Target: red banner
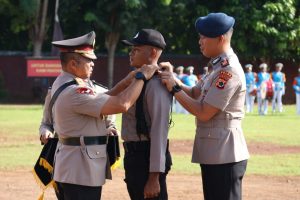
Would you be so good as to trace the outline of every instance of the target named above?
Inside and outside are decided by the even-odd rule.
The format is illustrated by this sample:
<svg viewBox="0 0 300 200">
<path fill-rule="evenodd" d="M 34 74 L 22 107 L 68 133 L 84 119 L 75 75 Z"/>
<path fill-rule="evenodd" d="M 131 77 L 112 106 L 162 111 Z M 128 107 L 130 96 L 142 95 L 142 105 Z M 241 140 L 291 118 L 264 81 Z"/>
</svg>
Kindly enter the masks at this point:
<svg viewBox="0 0 300 200">
<path fill-rule="evenodd" d="M 55 77 L 59 75 L 61 71 L 61 65 L 60 60 L 42 59 L 27 59 L 27 76 L 30 77 Z"/>
</svg>

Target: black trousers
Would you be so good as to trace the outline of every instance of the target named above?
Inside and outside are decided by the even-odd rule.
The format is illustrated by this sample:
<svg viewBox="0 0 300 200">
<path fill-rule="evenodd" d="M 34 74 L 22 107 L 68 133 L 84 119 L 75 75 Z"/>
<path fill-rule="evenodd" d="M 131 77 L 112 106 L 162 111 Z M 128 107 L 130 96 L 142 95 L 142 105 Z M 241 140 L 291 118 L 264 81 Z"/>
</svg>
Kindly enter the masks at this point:
<svg viewBox="0 0 300 200">
<path fill-rule="evenodd" d="M 150 148 L 142 151 L 137 150 L 137 151 L 133 150 L 129 152 L 125 150 L 124 162 L 125 176 L 124 180 L 126 183 L 128 192 L 131 200 L 144 200 L 144 188 L 148 179 L 149 171 L 149 162 L 150 152 Z M 153 200 L 168 200 L 168 197 L 166 181 L 166 177 L 171 166 L 171 156 L 168 150 L 166 153 L 166 169 L 165 173 L 161 173 L 159 177 L 160 188 L 160 192 L 159 196 L 155 198 L 150 198 Z"/>
<path fill-rule="evenodd" d="M 233 163 L 214 165 L 201 164 L 202 180 L 203 184 L 204 200 L 242 200 L 242 180 L 245 173 L 247 164 L 247 160 L 244 161 Z"/>
<path fill-rule="evenodd" d="M 58 192 L 56 192 L 56 197 L 57 195 L 58 200 L 100 200 L 101 198 L 102 186 L 96 187 L 85 186 L 72 184 L 64 183 L 56 182 L 56 183 L 58 187 Z"/>
</svg>

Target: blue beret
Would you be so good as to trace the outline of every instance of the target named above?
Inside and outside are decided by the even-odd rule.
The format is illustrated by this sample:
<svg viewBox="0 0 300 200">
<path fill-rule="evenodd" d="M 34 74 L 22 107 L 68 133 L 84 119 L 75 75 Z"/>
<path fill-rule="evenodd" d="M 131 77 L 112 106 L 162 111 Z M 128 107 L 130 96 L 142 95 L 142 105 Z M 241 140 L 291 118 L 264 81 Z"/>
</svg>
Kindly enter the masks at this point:
<svg viewBox="0 0 300 200">
<path fill-rule="evenodd" d="M 228 32 L 230 28 L 232 28 L 235 22 L 235 20 L 233 17 L 229 16 L 224 13 L 211 13 L 206 16 L 200 17 L 197 19 L 195 23 L 196 31 L 200 34 L 210 38 L 214 38 L 224 34 Z"/>
</svg>

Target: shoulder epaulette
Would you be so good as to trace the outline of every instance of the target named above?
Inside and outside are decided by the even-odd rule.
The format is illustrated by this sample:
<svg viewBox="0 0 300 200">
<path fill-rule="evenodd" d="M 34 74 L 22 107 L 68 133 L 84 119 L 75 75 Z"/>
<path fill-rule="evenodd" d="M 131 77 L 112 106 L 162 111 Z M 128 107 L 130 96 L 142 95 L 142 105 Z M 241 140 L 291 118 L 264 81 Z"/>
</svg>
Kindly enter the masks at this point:
<svg viewBox="0 0 300 200">
<path fill-rule="evenodd" d="M 99 83 L 94 80 L 92 80 L 92 83 L 95 85 L 97 85 L 103 88 L 107 89 L 109 88 Z"/>
</svg>

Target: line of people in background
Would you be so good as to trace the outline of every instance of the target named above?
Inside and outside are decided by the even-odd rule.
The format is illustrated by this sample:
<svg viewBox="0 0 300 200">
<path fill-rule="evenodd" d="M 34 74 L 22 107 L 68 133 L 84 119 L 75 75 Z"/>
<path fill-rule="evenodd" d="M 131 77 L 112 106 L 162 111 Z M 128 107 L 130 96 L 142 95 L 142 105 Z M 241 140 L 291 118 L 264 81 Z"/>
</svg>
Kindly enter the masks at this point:
<svg viewBox="0 0 300 200">
<path fill-rule="evenodd" d="M 246 112 L 249 113 L 253 112 L 255 97 L 257 97 L 258 111 L 258 115 L 267 115 L 268 109 L 269 100 L 272 100 L 272 111 L 274 114 L 277 110 L 279 113 L 283 112 L 282 97 L 285 93 L 285 86 L 286 78 L 285 73 L 282 72 L 283 64 L 281 63 L 276 63 L 275 69 L 272 73 L 268 73 L 268 67 L 266 63 L 259 64 L 260 73 L 251 72 L 253 67 L 252 64 L 246 64 L 245 67 L 246 89 L 246 98 L 245 102 L 246 104 Z M 299 76 L 295 78 L 294 83 L 293 83 L 296 94 L 297 114 L 300 114 L 300 67 L 299 70 Z"/>
<path fill-rule="evenodd" d="M 178 79 L 180 80 L 186 85 L 190 87 L 194 87 L 197 83 L 198 82 L 198 78 L 194 73 L 194 67 L 192 66 L 188 66 L 185 70 L 183 66 L 178 66 L 175 70 L 175 74 Z M 189 112 L 181 106 L 181 104 L 175 100 L 173 102 L 173 111 L 177 113 L 189 114 Z M 184 73 L 185 72 L 187 73 Z"/>
</svg>

